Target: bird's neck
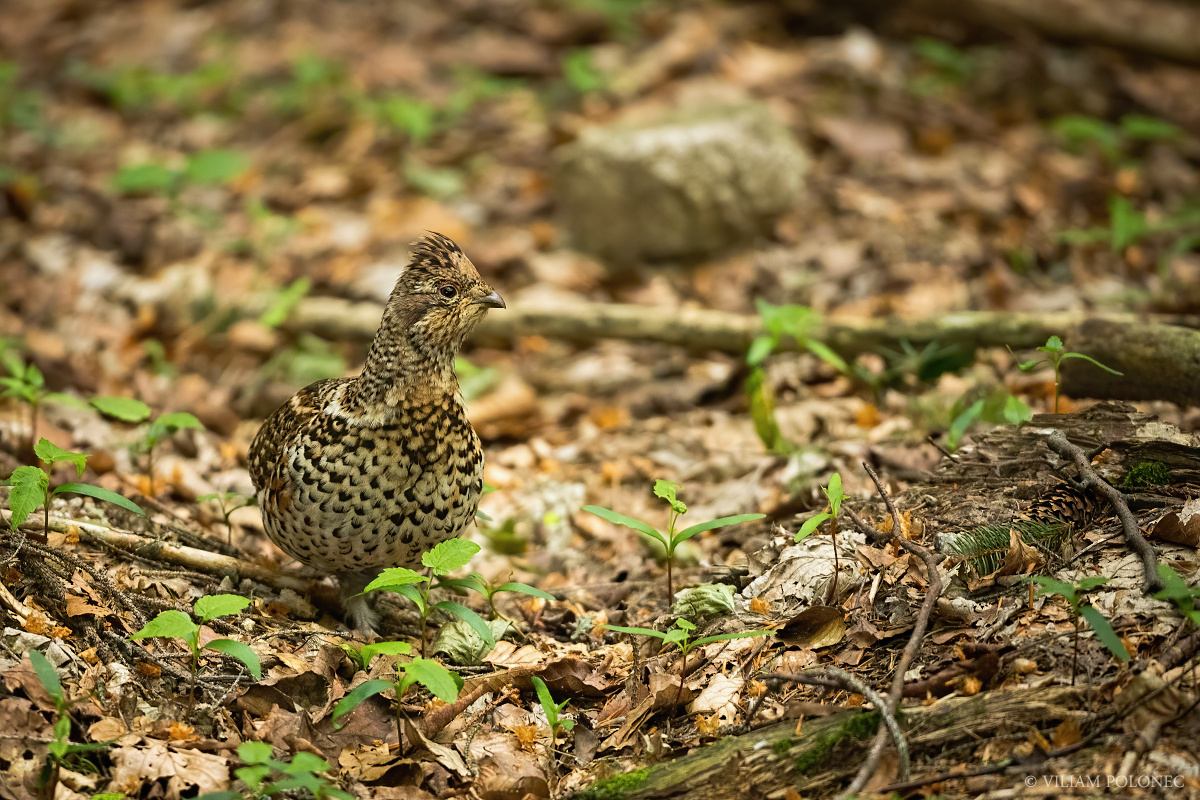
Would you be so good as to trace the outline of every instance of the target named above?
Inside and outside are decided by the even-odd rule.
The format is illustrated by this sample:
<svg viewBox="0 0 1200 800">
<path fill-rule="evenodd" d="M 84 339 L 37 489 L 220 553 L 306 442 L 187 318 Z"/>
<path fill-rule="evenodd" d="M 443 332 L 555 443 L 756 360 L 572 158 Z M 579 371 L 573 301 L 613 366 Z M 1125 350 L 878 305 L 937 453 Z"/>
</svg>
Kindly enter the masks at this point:
<svg viewBox="0 0 1200 800">
<path fill-rule="evenodd" d="M 454 371 L 454 352 L 426 346 L 416 337 L 409 338 L 403 330 L 388 329 L 386 319 L 371 346 L 361 373 L 355 381 L 353 399 L 356 405 L 397 407 L 424 404 L 458 394 L 459 388 L 457 377 Z"/>
</svg>

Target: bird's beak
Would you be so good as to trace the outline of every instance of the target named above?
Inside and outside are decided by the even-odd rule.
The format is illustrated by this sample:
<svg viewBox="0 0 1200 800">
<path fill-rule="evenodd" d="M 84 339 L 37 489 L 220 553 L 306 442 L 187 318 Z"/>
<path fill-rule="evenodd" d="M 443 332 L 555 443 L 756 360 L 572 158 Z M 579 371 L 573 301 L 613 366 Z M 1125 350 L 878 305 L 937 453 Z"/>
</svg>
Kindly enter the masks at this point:
<svg viewBox="0 0 1200 800">
<path fill-rule="evenodd" d="M 476 303 L 488 308 L 506 308 L 506 303 L 499 293 L 493 289 L 487 294 L 479 298 Z"/>
</svg>

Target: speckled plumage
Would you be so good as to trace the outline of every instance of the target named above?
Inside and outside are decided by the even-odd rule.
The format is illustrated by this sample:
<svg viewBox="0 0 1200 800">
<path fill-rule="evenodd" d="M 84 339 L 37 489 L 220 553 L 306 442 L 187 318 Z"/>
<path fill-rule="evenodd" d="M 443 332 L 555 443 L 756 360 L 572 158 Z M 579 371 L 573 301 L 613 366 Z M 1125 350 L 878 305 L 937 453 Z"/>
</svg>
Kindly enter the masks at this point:
<svg viewBox="0 0 1200 800">
<path fill-rule="evenodd" d="M 452 362 L 464 339 L 489 307 L 504 307 L 499 295 L 481 280 L 475 268 L 452 240 L 432 233 L 415 244 L 412 261 L 396 282 L 361 374 L 354 378 L 321 380 L 301 390 L 267 419 L 251 444 L 249 464 L 268 535 L 282 550 L 310 567 L 339 577 L 355 625 L 370 630 L 374 615 L 361 597 L 353 597 L 380 568 L 418 565 L 421 553 L 441 541 L 458 535 L 473 521 L 482 488 L 483 450 L 460 399 Z"/>
</svg>

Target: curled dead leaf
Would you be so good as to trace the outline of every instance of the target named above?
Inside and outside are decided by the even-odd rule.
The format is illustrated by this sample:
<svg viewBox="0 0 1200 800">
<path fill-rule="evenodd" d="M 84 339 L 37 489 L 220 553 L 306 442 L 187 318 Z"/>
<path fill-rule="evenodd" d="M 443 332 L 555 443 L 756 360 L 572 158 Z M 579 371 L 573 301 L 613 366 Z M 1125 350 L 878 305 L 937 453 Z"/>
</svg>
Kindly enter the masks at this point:
<svg viewBox="0 0 1200 800">
<path fill-rule="evenodd" d="M 1180 510 L 1167 513 L 1153 524 L 1150 529 L 1150 535 L 1155 538 L 1194 548 L 1200 548 L 1200 498 L 1192 498 L 1185 502 Z"/>
<path fill-rule="evenodd" d="M 832 646 L 841 641 L 845 637 L 846 627 L 840 610 L 829 606 L 811 606 L 790 619 L 778 631 L 775 637 L 785 642 L 815 649 Z"/>
</svg>

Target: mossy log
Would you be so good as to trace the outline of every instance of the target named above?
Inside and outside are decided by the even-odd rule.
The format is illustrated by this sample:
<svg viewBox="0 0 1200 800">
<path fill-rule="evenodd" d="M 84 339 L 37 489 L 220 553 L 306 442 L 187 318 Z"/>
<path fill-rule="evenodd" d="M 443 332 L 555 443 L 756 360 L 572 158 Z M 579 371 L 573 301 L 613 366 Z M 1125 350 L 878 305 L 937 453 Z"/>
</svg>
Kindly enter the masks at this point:
<svg viewBox="0 0 1200 800">
<path fill-rule="evenodd" d="M 649 800 L 653 798 L 724 800 L 781 796 L 790 785 L 806 796 L 850 779 L 857 769 L 873 735 L 879 715 L 868 711 L 848 711 L 805 721 L 799 734 L 795 720 L 782 721 L 745 734 L 722 738 L 683 757 L 602 779 L 575 796 L 576 800 Z M 991 692 L 970 697 L 951 697 L 931 705 L 905 708 L 899 720 L 906 733 L 916 764 L 922 753 L 935 754 L 948 745 L 959 745 L 969 737 L 980 741 L 998 735 L 1023 735 L 1034 729 L 1048 730 L 1068 718 L 1082 719 L 1086 714 L 1077 707 L 1082 691 L 1069 687 L 1043 687 Z"/>
<path fill-rule="evenodd" d="M 1079 359 L 1063 362 L 1063 391 L 1070 396 L 1133 400 L 1167 400 L 1183 405 L 1200 405 L 1200 332 L 1167 325 L 1143 324 L 1124 325 L 1101 319 L 1086 320 L 1074 329 L 1074 334 L 1067 342 L 1069 349 L 1087 354 L 1124 374 L 1117 376 Z"/>
</svg>

